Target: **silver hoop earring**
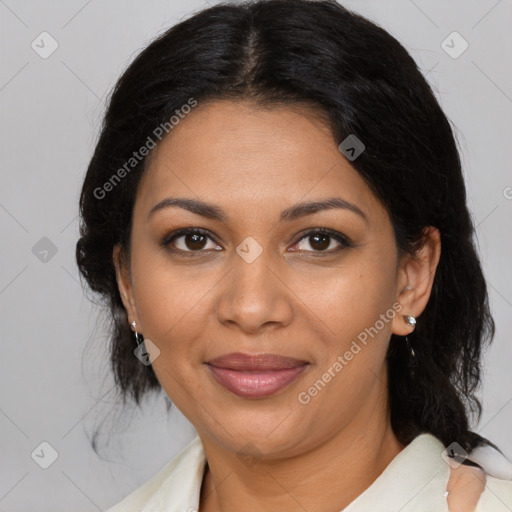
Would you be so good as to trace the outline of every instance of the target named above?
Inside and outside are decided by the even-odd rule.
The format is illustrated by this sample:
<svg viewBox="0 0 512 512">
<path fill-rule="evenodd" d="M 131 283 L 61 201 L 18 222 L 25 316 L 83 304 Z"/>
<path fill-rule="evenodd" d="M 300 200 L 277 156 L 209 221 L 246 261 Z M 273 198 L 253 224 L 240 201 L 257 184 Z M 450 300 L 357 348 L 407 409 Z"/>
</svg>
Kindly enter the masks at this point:
<svg viewBox="0 0 512 512">
<path fill-rule="evenodd" d="M 414 316 L 408 315 L 402 315 L 405 322 L 406 323 L 414 328 L 416 327 L 416 319 Z M 414 362 L 416 357 L 413 347 L 408 339 L 408 337 L 406 334 L 405 339 L 407 344 L 410 350 L 413 360 Z"/>
<path fill-rule="evenodd" d="M 137 325 L 135 320 L 130 324 L 134 331 L 136 343 L 137 343 L 137 346 L 140 346 L 143 342 L 142 335 L 138 335 L 136 327 Z"/>
</svg>

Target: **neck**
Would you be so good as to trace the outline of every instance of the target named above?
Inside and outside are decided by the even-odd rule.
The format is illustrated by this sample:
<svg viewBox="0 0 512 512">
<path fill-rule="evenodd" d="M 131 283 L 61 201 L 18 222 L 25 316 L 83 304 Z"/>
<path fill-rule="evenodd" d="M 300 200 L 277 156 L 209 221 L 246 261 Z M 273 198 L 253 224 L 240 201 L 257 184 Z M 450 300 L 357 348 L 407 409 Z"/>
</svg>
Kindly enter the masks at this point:
<svg viewBox="0 0 512 512">
<path fill-rule="evenodd" d="M 311 450 L 288 458 L 267 460 L 262 458 L 255 464 L 249 467 L 240 462 L 236 455 L 201 435 L 208 463 L 204 476 L 200 499 L 200 512 L 232 512 L 240 510 L 241 503 L 245 512 L 284 510 L 291 512 L 309 510 L 324 512 L 343 509 L 372 484 L 394 458 L 405 446 L 400 443 L 392 431 L 386 406 L 386 394 L 377 392 L 375 397 L 369 400 L 350 423 Z"/>
</svg>

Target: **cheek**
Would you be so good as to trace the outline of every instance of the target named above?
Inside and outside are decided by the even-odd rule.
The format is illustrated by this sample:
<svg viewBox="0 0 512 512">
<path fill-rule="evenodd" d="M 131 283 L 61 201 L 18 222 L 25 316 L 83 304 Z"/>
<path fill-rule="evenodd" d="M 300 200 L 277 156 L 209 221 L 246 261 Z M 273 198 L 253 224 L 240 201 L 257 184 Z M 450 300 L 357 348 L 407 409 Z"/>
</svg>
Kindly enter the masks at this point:
<svg viewBox="0 0 512 512">
<path fill-rule="evenodd" d="M 352 262 L 347 261 L 347 265 L 342 268 L 336 269 L 329 274 L 327 279 L 321 280 L 310 294 L 306 296 L 304 302 L 311 304 L 325 323 L 330 327 L 331 335 L 344 344 L 357 337 L 359 333 L 372 326 L 379 320 L 381 314 L 385 314 L 393 305 L 395 296 L 395 273 L 393 263 L 390 259 L 386 265 L 383 258 L 361 258 L 355 255 Z M 385 330 L 390 330 L 390 323 L 386 323 Z"/>
<path fill-rule="evenodd" d="M 149 257 L 146 253 L 134 254 L 132 258 L 133 286 L 136 308 L 144 338 L 152 341 L 160 351 L 158 358 L 153 361 L 153 368 L 159 380 L 169 396 L 174 395 L 179 384 L 173 378 L 184 384 L 197 368 L 192 368 L 192 364 L 199 365 L 200 353 L 200 346 L 197 340 L 204 336 L 205 324 L 199 317 L 204 307 L 204 302 L 208 297 L 208 291 L 214 286 L 216 281 L 212 276 L 205 272 L 201 278 L 191 279 L 189 274 L 159 257 Z M 189 383 L 187 388 L 194 384 Z"/>
<path fill-rule="evenodd" d="M 385 258 L 360 258 L 358 262 L 346 267 L 331 278 L 324 292 L 316 295 L 315 309 L 320 312 L 321 320 L 329 326 L 328 336 L 324 340 L 325 346 L 316 353 L 318 365 L 302 392 L 309 393 L 308 389 L 315 393 L 315 389 L 322 389 L 318 393 L 318 397 L 311 400 L 313 412 L 327 422 L 332 420 L 329 416 L 331 409 L 324 405 L 343 403 L 346 411 L 355 411 L 376 384 L 380 385 L 393 317 L 398 313 L 392 306 L 395 302 L 394 273 L 394 261 L 390 257 L 385 264 Z"/>
<path fill-rule="evenodd" d="M 191 405 L 190 396 L 201 396 L 200 383 L 196 377 L 200 358 L 200 345 L 197 341 L 204 333 L 204 323 L 197 320 L 206 291 L 214 284 L 208 282 L 207 274 L 203 279 L 204 285 L 190 279 L 178 268 L 160 262 L 161 258 L 150 258 L 143 254 L 137 255 L 133 254 L 132 269 L 134 277 L 133 286 L 137 311 L 140 321 L 142 334 L 159 348 L 159 355 L 152 363 L 153 370 L 164 391 L 174 404 L 188 417 Z"/>
<path fill-rule="evenodd" d="M 194 264 L 186 265 L 179 265 L 173 262 L 163 253 L 156 251 L 134 251 L 132 257 L 132 264 L 133 286 L 137 311 L 144 329 L 156 339 L 161 338 L 163 342 L 167 337 L 172 336 L 173 331 L 190 316 L 194 316 L 194 309 L 200 308 L 201 302 L 218 279 L 218 276 L 206 271 L 193 268 Z"/>
</svg>

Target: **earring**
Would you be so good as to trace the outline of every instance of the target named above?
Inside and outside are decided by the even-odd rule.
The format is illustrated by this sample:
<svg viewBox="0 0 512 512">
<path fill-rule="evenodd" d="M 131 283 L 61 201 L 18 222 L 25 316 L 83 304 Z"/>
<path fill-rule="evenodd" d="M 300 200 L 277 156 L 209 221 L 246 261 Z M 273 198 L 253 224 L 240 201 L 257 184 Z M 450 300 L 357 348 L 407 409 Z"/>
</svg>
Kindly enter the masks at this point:
<svg viewBox="0 0 512 512">
<path fill-rule="evenodd" d="M 416 324 L 416 319 L 414 316 L 408 315 L 402 315 L 405 322 L 406 323 L 414 328 L 415 328 Z M 406 334 L 405 339 L 408 346 L 409 346 L 412 357 L 415 358 L 416 356 L 411 344 L 408 339 L 408 337 Z"/>
<path fill-rule="evenodd" d="M 135 320 L 130 324 L 133 329 L 135 332 L 135 339 L 138 346 L 139 346 L 142 344 L 143 340 L 141 340 L 138 333 L 137 332 L 136 325 L 137 325 Z"/>
<path fill-rule="evenodd" d="M 413 349 L 411 344 L 406 335 L 405 339 L 408 346 L 410 350 L 412 356 L 413 358 L 417 357 L 415 355 L 414 349 Z"/>
<path fill-rule="evenodd" d="M 416 325 L 416 319 L 414 316 L 406 315 L 402 315 L 404 320 L 407 324 L 412 326 L 415 327 Z"/>
</svg>

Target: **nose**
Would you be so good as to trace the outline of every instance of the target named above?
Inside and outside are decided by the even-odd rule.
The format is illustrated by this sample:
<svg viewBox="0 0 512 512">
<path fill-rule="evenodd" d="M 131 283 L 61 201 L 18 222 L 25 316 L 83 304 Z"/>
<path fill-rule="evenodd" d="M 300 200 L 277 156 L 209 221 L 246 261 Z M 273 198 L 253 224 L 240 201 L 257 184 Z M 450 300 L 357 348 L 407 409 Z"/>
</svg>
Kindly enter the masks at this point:
<svg viewBox="0 0 512 512">
<path fill-rule="evenodd" d="M 246 333 L 255 334 L 268 330 L 286 326 L 291 322 L 293 315 L 293 293 L 288 287 L 285 281 L 283 271 L 279 272 L 279 265 L 269 257 L 268 251 L 263 251 L 254 261 L 246 260 L 237 253 L 233 253 L 232 262 L 232 269 L 226 277 L 223 285 L 218 290 L 218 295 L 216 311 L 218 321 L 225 326 L 238 329 Z"/>
</svg>

